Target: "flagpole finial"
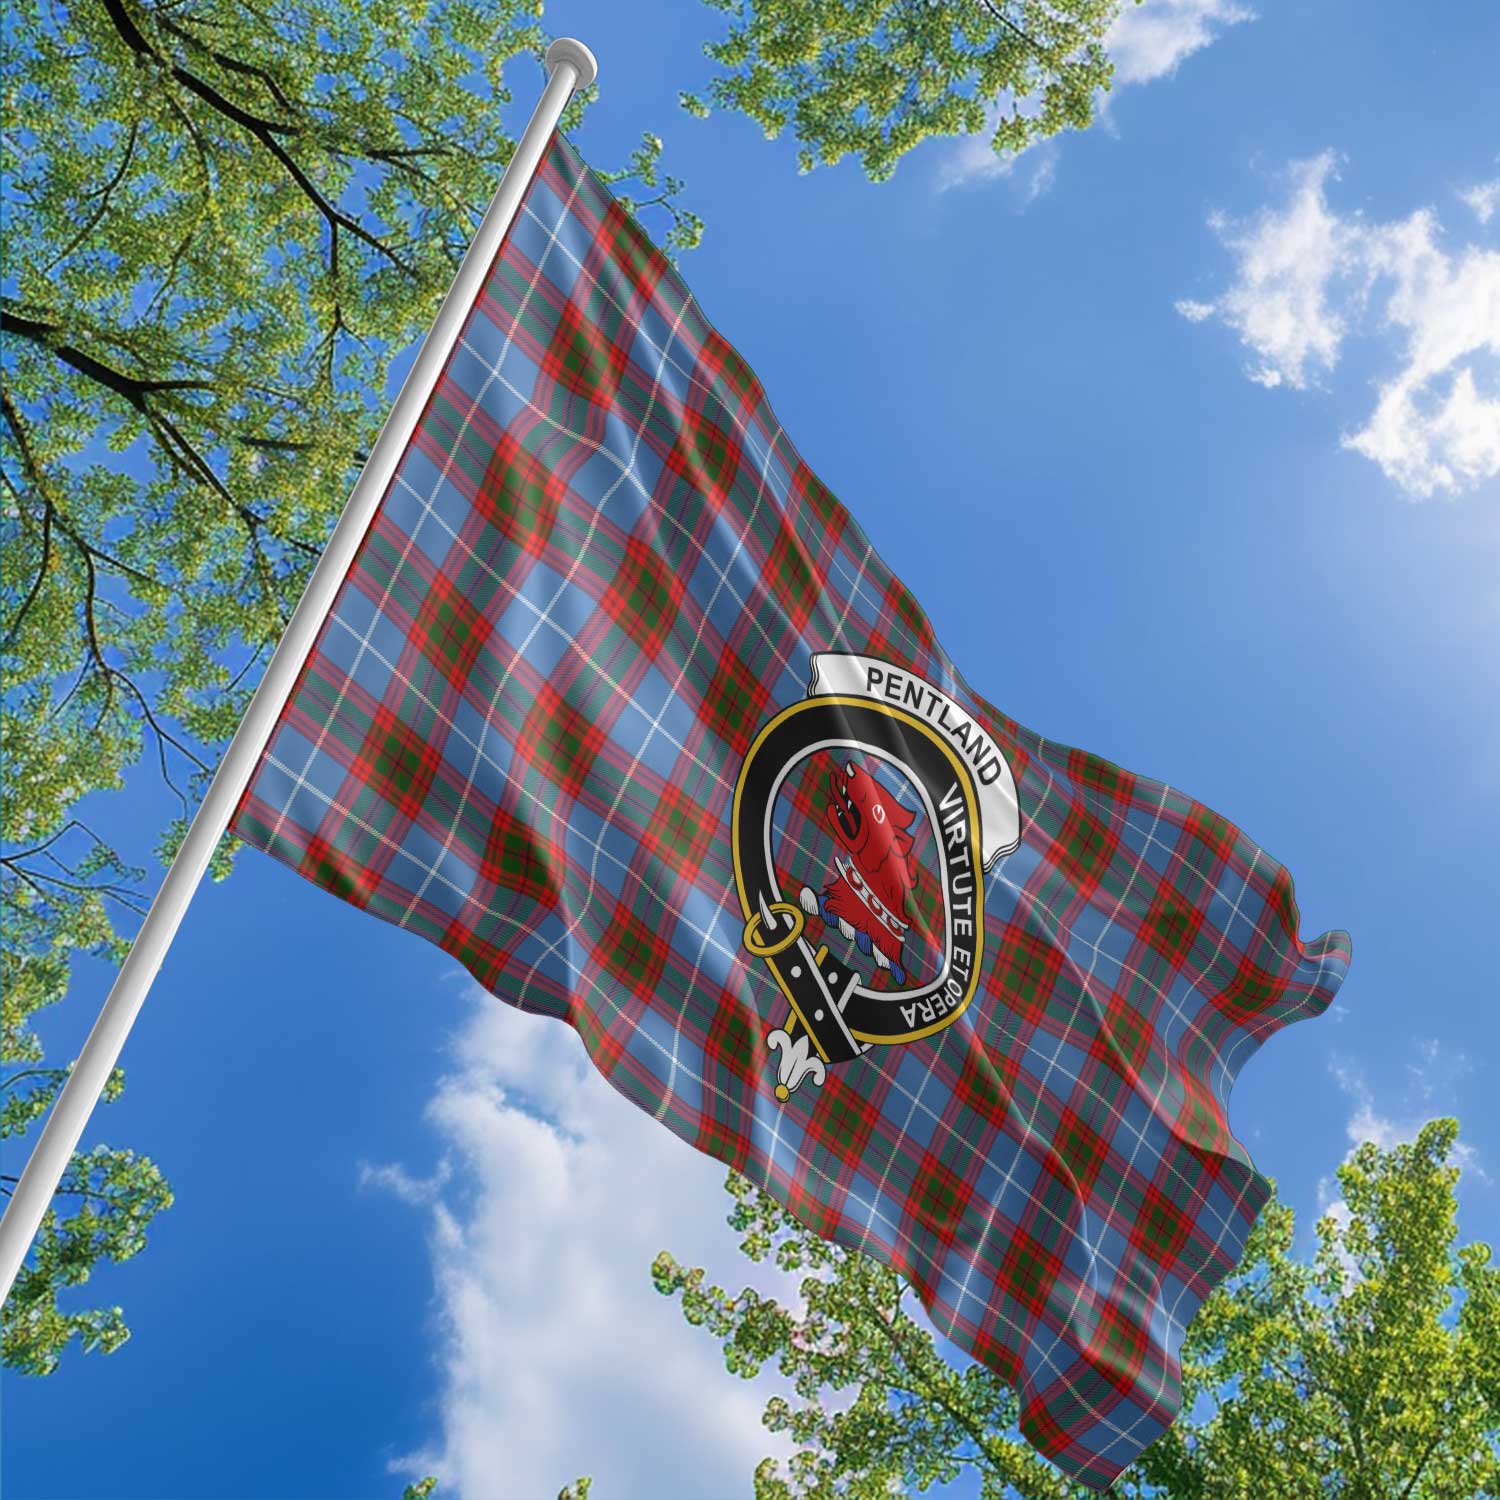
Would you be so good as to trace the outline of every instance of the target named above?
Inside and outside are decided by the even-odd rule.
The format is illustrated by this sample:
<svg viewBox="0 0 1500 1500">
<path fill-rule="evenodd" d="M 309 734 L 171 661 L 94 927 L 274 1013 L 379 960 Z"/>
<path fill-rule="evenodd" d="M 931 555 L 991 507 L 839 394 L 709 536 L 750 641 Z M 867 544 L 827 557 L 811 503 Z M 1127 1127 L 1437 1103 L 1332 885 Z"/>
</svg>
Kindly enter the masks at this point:
<svg viewBox="0 0 1500 1500">
<path fill-rule="evenodd" d="M 579 40 L 569 37 L 559 37 L 551 43 L 545 56 L 545 64 L 550 76 L 561 64 L 570 64 L 578 71 L 574 89 L 584 89 L 596 80 L 598 72 L 597 61 L 589 48 Z"/>
</svg>

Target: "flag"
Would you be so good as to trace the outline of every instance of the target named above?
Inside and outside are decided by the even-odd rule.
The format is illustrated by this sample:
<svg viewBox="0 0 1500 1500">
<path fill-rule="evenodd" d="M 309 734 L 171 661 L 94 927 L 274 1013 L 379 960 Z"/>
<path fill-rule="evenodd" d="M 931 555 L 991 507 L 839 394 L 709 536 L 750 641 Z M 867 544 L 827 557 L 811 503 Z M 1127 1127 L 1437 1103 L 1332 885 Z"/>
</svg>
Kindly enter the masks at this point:
<svg viewBox="0 0 1500 1500">
<path fill-rule="evenodd" d="M 1168 1425 L 1180 1406 L 1179 1344 L 1198 1304 L 1234 1267 L 1269 1188 L 1227 1126 L 1228 1093 L 1244 1061 L 1282 1024 L 1325 1010 L 1348 968 L 1344 933 L 1303 944 L 1288 873 L 1227 820 L 1177 790 L 1027 730 L 968 689 L 916 601 L 790 444 L 751 369 L 702 314 L 679 275 L 561 136 L 555 134 L 234 815 L 233 831 L 352 904 L 436 942 L 499 999 L 571 1023 L 611 1084 L 690 1144 L 740 1170 L 819 1234 L 892 1265 L 916 1290 L 938 1329 L 1017 1388 L 1024 1436 L 1069 1475 L 1102 1488 Z"/>
</svg>

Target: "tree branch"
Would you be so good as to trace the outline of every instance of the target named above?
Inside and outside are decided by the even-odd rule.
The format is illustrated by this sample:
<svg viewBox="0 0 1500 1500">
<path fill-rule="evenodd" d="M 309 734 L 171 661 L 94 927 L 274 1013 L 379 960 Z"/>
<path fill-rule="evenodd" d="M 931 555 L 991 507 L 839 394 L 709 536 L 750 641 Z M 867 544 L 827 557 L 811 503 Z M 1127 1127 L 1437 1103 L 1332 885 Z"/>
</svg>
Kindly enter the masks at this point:
<svg viewBox="0 0 1500 1500">
<path fill-rule="evenodd" d="M 10 304 L 3 308 L 0 329 L 46 348 L 71 368 L 120 395 L 143 416 L 150 416 L 147 407 L 149 396 L 155 393 L 194 390 L 213 391 L 216 387 L 209 381 L 182 379 L 163 380 L 134 377 L 107 365 L 73 344 L 56 341 L 53 336 L 62 332 L 57 325 L 43 322 L 23 315 Z"/>
<path fill-rule="evenodd" d="M 43 515 L 42 542 L 42 554 L 36 576 L 5 637 L 4 647 L 9 648 L 17 637 L 25 617 L 38 595 L 46 577 L 51 557 L 51 537 L 52 507 L 47 503 Z"/>
<path fill-rule="evenodd" d="M 234 58 L 212 48 L 187 30 L 185 24 L 180 24 L 164 15 L 158 15 L 158 21 L 163 29 L 178 37 L 186 46 L 206 56 L 229 71 L 261 81 L 273 99 L 284 110 L 295 113 L 296 105 L 284 92 L 275 78 L 263 68 Z M 186 23 L 199 24 L 202 18 L 190 15 L 183 18 Z M 282 127 L 290 133 L 300 133 L 300 127 Z"/>
<path fill-rule="evenodd" d="M 127 887 L 111 883 L 91 885 L 31 868 L 24 868 L 9 856 L 0 856 L 0 866 L 10 869 L 14 875 L 32 887 L 45 900 L 52 899 L 38 880 L 81 894 L 102 896 L 118 903 L 137 915 L 145 916 L 146 908 L 138 894 Z"/>
<path fill-rule="evenodd" d="M 149 42 L 124 7 L 123 0 L 102 0 L 103 7 L 118 33 L 135 54 L 151 60 L 209 106 L 244 128 L 272 154 L 306 197 L 331 225 L 338 224 L 383 256 L 405 274 L 415 276 L 415 269 L 380 239 L 328 201 L 276 137 L 301 134 L 300 127 L 265 119 L 240 107 L 207 82 L 159 52 Z"/>
<path fill-rule="evenodd" d="M 100 202 L 88 221 L 63 250 L 58 253 L 43 269 L 44 274 L 50 271 L 76 249 L 88 236 L 106 212 L 113 192 L 121 180 L 133 156 L 138 133 L 139 122 L 133 120 L 125 148 L 118 166 L 112 176 L 99 193 Z"/>
<path fill-rule="evenodd" d="M 1403 1488 L 1397 1500 L 1408 1500 L 1426 1464 L 1446 1434 L 1441 1425 L 1434 1434 L 1415 1466 L 1406 1484 Z"/>
<path fill-rule="evenodd" d="M 32 1068 L 18 1071 L 0 1079 L 0 1091 L 9 1089 L 22 1080 L 31 1077 L 46 1077 L 50 1079 L 56 1079 L 65 1075 L 67 1071 L 65 1068 Z"/>
<path fill-rule="evenodd" d="M 1026 44 L 1040 58 L 1045 60 L 1046 54 L 1040 45 L 1024 30 L 1007 16 L 990 0 L 980 0 L 981 5 L 1004 27 Z"/>
</svg>

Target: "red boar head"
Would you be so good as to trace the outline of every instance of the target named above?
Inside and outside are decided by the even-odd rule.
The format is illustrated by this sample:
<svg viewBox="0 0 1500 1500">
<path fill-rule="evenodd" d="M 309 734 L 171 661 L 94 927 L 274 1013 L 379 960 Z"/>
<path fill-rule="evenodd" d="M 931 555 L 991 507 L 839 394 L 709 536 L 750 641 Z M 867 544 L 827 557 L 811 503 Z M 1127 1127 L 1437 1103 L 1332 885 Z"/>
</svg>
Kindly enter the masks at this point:
<svg viewBox="0 0 1500 1500">
<path fill-rule="evenodd" d="M 850 761 L 841 773 L 836 769 L 829 774 L 830 800 L 826 815 L 835 838 L 848 851 L 864 875 L 894 910 L 899 910 L 899 891 L 911 890 L 915 876 L 910 864 L 914 840 L 908 831 L 916 812 L 902 806 L 866 771 Z M 897 856 L 888 869 L 885 863 L 893 853 Z"/>
</svg>

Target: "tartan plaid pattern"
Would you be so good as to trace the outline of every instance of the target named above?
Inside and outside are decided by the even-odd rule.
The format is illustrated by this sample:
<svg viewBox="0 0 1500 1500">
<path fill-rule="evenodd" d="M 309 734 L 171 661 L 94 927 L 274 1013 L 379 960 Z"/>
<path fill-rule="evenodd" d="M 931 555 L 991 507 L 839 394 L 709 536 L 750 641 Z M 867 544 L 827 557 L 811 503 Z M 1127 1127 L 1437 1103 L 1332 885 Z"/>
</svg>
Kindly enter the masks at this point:
<svg viewBox="0 0 1500 1500">
<path fill-rule="evenodd" d="M 1227 1096 L 1245 1060 L 1284 1023 L 1325 1010 L 1348 968 L 1344 933 L 1301 943 L 1290 878 L 1238 829 L 1185 794 L 1030 732 L 967 689 L 916 603 L 787 440 L 752 372 L 705 319 L 678 275 L 561 137 L 555 137 L 236 813 L 234 831 L 348 901 L 436 942 L 500 999 L 570 1021 L 610 1083 L 685 1140 L 749 1175 L 824 1236 L 887 1261 L 911 1281 L 939 1329 L 1018 1388 L 1024 1434 L 1068 1474 L 1102 1488 L 1165 1428 L 1180 1406 L 1178 1353 L 1186 1324 L 1208 1291 L 1233 1269 L 1268 1188 L 1227 1126 Z M 771 975 L 743 949 L 727 821 L 739 764 L 759 726 L 805 693 L 811 652 L 834 650 L 888 658 L 939 686 L 979 721 L 1011 760 L 1024 837 L 987 875 L 981 993 L 955 1023 L 924 1040 L 872 1050 L 777 1105 L 764 1035 L 787 1016 Z M 778 804 L 778 863 L 792 884 L 826 877 L 816 773 L 808 770 Z M 929 883 L 912 931 L 942 930 Z"/>
</svg>

